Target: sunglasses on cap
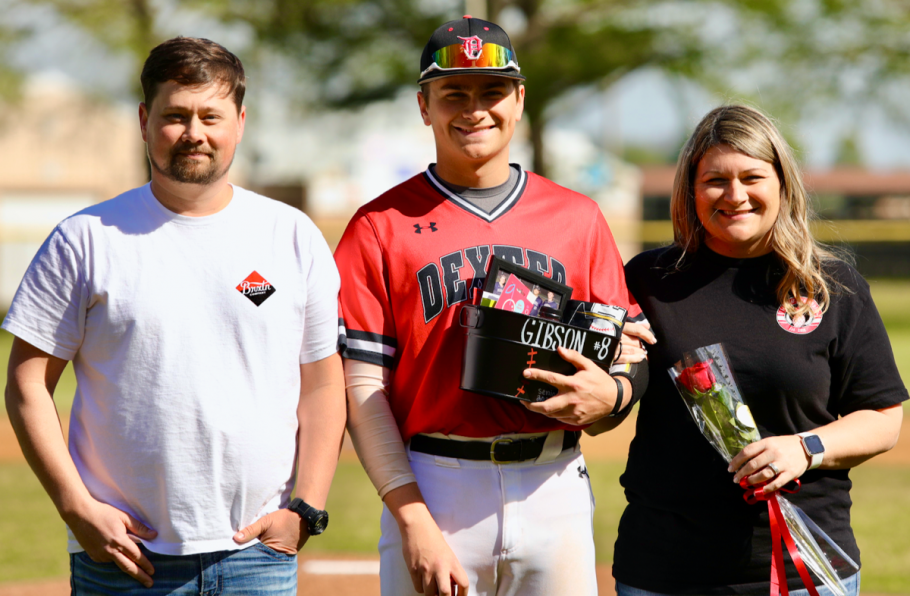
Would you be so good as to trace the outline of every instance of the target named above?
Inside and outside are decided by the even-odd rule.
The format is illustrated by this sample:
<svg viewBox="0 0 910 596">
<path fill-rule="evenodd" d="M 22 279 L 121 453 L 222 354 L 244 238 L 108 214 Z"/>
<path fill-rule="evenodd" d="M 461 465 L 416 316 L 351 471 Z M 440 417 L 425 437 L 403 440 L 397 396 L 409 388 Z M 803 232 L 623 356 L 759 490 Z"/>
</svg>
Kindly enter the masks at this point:
<svg viewBox="0 0 910 596">
<path fill-rule="evenodd" d="M 475 58 L 470 58 L 465 51 L 464 44 L 454 44 L 440 49 L 433 53 L 432 57 L 433 61 L 431 65 L 419 74 L 421 78 L 433 71 L 442 71 L 458 69 L 483 68 L 492 69 L 509 69 L 520 73 L 520 68 L 513 58 L 513 52 L 508 48 L 492 43 L 486 43 L 474 54 Z"/>
</svg>

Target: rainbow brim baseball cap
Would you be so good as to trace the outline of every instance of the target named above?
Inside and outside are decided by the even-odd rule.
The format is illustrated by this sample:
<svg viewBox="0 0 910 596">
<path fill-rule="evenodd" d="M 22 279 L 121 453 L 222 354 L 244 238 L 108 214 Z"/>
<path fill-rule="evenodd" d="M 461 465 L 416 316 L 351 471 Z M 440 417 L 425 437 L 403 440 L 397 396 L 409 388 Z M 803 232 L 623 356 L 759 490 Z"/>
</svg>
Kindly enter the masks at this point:
<svg viewBox="0 0 910 596">
<path fill-rule="evenodd" d="M 442 77 L 470 74 L 491 75 L 523 80 L 517 58 L 508 36 L 502 28 L 493 23 L 466 15 L 462 19 L 448 22 L 435 31 L 426 45 L 421 56 L 419 84 Z"/>
</svg>

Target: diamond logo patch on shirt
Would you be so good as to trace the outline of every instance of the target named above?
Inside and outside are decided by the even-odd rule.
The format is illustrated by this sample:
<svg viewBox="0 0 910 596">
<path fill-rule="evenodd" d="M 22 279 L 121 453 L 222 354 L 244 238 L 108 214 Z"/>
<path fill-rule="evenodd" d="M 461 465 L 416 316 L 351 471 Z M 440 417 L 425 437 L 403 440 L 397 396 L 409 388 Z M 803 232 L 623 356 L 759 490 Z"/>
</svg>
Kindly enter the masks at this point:
<svg viewBox="0 0 910 596">
<path fill-rule="evenodd" d="M 236 288 L 239 292 L 245 296 L 258 307 L 277 290 L 273 286 L 259 274 L 254 270 L 249 276 L 239 284 Z"/>
</svg>

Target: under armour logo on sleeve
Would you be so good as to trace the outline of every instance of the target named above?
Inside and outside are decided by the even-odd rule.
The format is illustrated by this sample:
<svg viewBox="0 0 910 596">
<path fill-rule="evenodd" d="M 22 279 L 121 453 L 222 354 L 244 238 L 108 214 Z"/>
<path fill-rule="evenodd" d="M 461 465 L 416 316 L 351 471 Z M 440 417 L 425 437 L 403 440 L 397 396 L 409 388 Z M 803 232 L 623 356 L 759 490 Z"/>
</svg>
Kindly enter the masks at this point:
<svg viewBox="0 0 910 596">
<path fill-rule="evenodd" d="M 422 226 L 419 224 L 414 224 L 415 232 L 417 234 L 421 234 L 423 229 L 428 229 L 435 233 L 438 229 L 436 226 L 436 222 L 430 222 L 429 226 Z"/>
</svg>

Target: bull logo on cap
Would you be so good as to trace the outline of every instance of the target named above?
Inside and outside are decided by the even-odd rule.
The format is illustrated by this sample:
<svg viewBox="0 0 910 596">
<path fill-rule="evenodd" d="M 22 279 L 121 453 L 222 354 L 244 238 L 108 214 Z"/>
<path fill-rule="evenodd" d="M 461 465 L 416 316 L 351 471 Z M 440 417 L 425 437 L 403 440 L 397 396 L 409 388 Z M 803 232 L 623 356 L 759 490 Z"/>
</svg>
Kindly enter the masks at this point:
<svg viewBox="0 0 910 596">
<path fill-rule="evenodd" d="M 481 57 L 483 42 L 478 36 L 475 35 L 467 38 L 459 37 L 457 38 L 463 41 L 462 48 L 466 56 L 472 61 L 477 60 Z"/>
</svg>

